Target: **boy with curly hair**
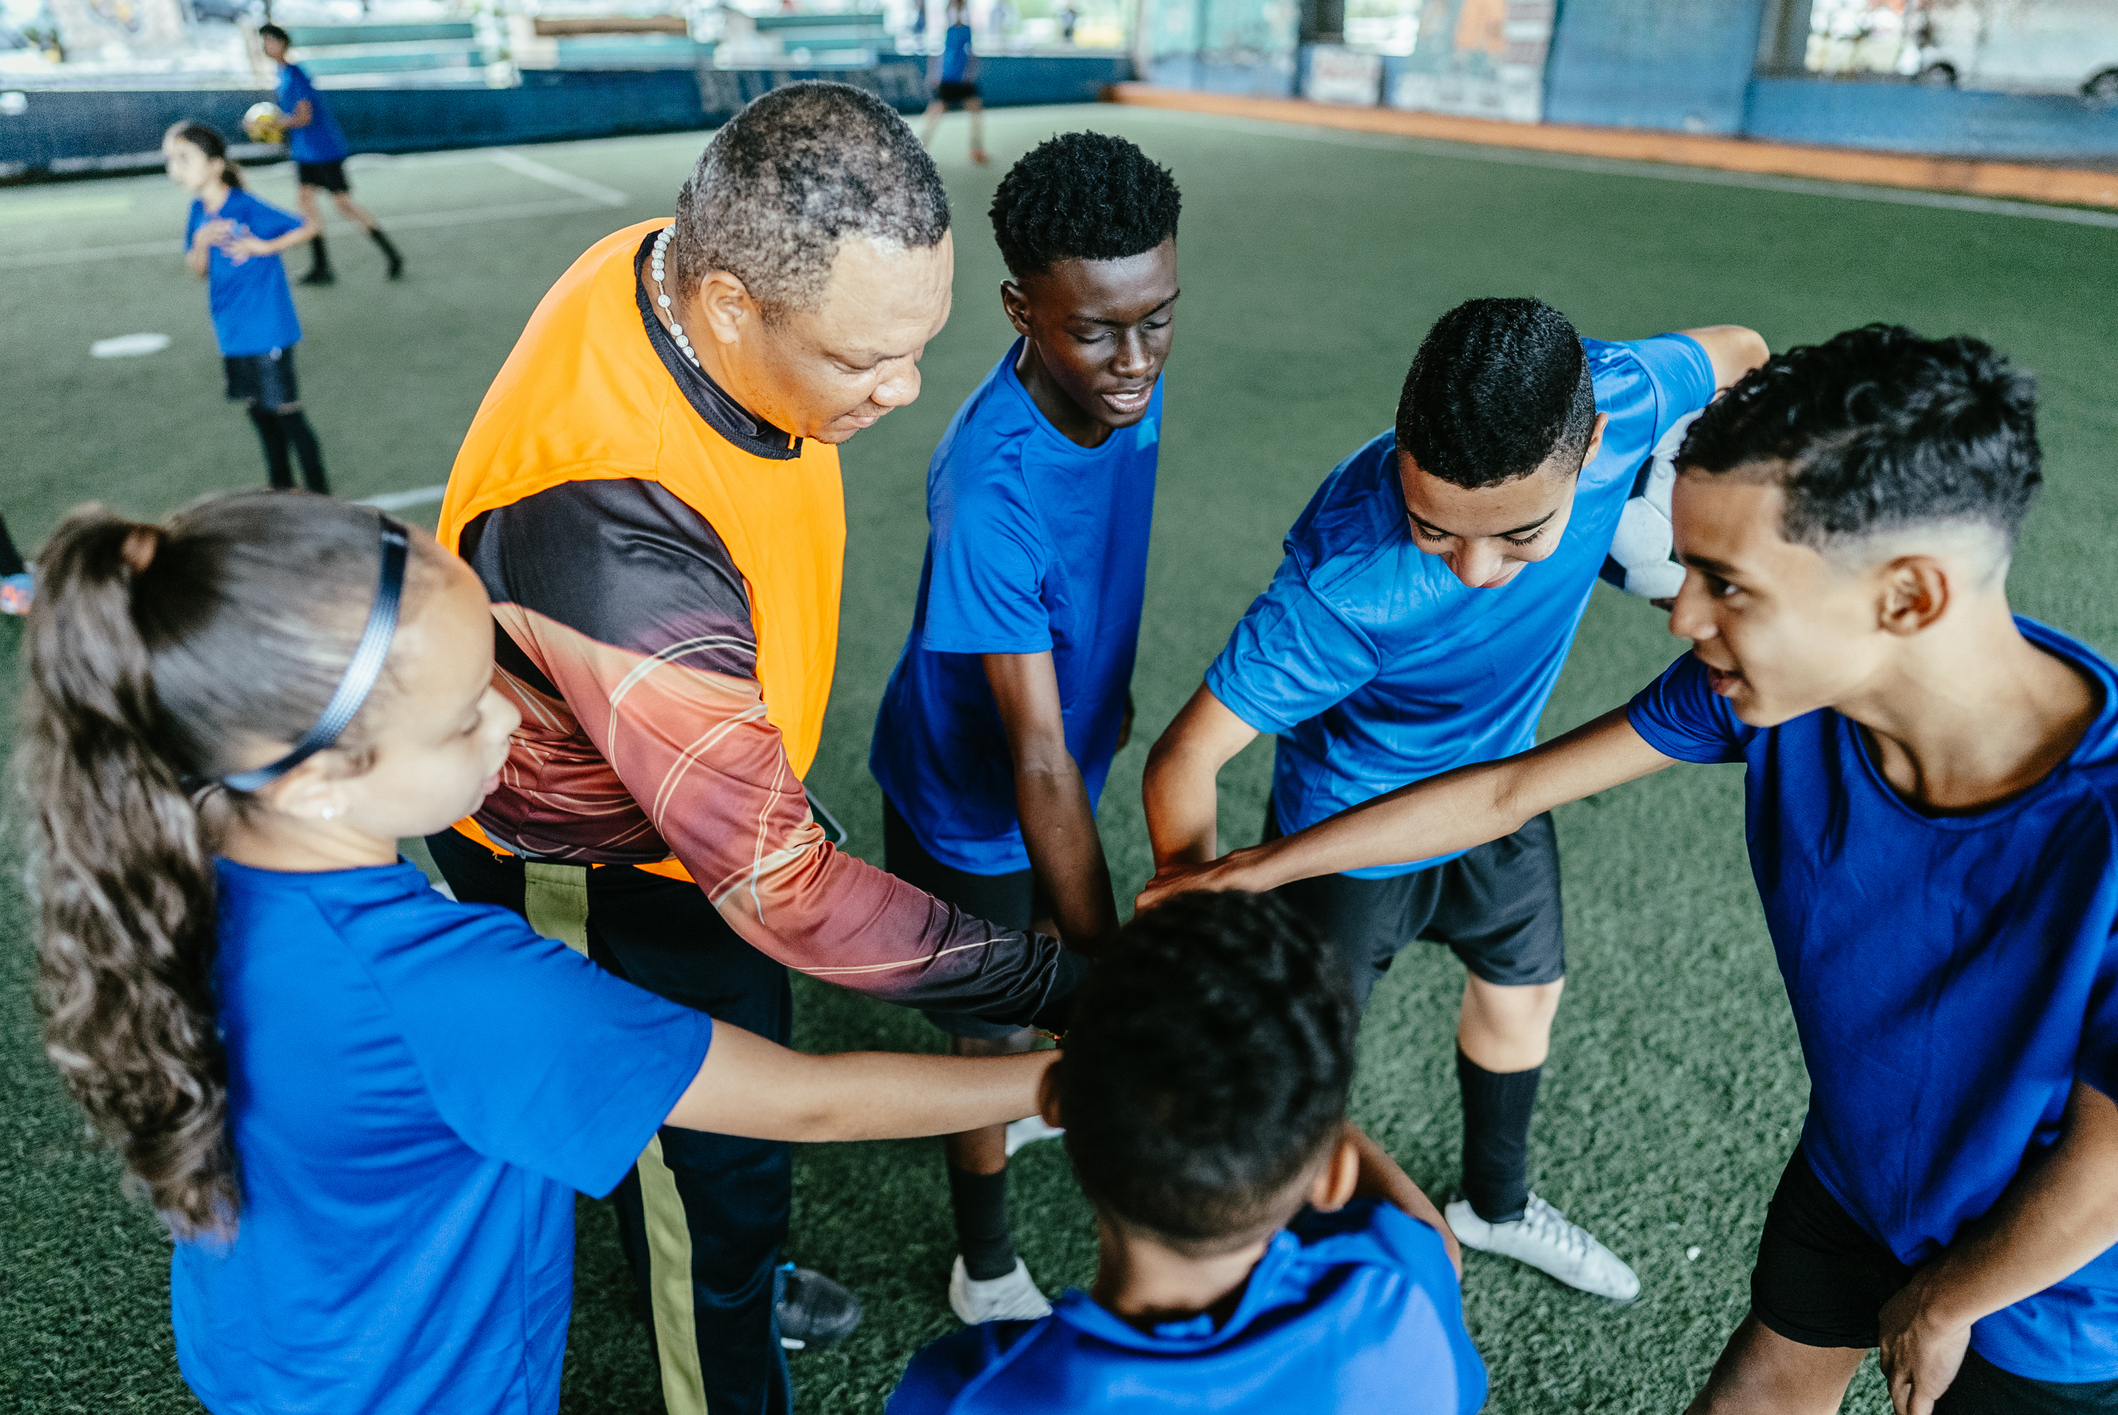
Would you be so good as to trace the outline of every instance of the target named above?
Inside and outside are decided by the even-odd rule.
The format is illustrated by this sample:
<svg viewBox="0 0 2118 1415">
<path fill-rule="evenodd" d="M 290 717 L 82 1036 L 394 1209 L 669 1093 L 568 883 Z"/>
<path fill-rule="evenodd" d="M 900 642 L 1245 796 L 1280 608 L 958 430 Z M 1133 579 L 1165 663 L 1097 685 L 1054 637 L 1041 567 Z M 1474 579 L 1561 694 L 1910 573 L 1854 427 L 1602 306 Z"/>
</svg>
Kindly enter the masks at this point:
<svg viewBox="0 0 2118 1415">
<path fill-rule="evenodd" d="M 885 796 L 886 869 L 979 918 L 1059 935 L 1070 947 L 1091 952 L 1118 927 L 1112 889 L 1093 814 L 1111 763 L 1129 728 L 1129 690 L 1141 616 L 1161 417 L 1160 375 L 1171 348 L 1177 291 L 1178 190 L 1169 173 L 1127 140 L 1080 131 L 1045 141 L 1004 176 L 990 213 L 1010 276 L 999 293 L 1019 338 L 953 418 L 929 466 L 930 533 L 911 635 L 882 697 L 870 763 Z M 950 1283 L 951 1306 L 965 1322 L 1040 1317 L 1050 1309 L 1014 1248 L 1006 1212 L 1007 1132 L 999 1126 L 945 1142 L 960 1253 Z M 964 1056 L 1028 1050 L 1032 1033 L 956 1014 L 928 1013 Z"/>
<path fill-rule="evenodd" d="M 942 1338 L 914 1358 L 889 1406 L 890 1415 L 969 1415 L 1037 1409 L 1088 1415 L 1092 1412 L 1212 1409 L 1225 1415 L 1468 1415 L 1485 1401 L 1487 1375 L 1463 1323 L 1455 1245 L 1438 1211 L 1381 1148 L 1345 1120 L 1359 1017 L 1344 961 L 1279 902 L 1261 895 L 1191 894 L 1135 919 L 1089 975 L 1062 1058 L 1044 1078 L 1042 1104 L 1049 1120 L 1063 1124 L 1076 1175 L 1096 1210 L 1101 1260 L 1091 1292 L 1070 1291 L 1043 1320 L 996 1322 Z"/>
</svg>

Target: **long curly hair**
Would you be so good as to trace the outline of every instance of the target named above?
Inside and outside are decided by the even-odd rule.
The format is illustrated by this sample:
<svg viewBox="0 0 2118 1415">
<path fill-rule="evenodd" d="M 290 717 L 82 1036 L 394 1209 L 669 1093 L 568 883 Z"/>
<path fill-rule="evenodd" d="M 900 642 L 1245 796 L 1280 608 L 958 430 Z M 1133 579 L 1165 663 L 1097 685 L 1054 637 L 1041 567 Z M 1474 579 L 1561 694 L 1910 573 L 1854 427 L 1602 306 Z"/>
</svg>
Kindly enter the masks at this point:
<svg viewBox="0 0 2118 1415">
<path fill-rule="evenodd" d="M 23 742 L 17 765 L 32 822 L 32 876 L 40 910 L 39 967 L 46 1051 L 70 1091 L 178 1236 L 232 1235 L 241 1206 L 236 1162 L 227 1133 L 226 1063 L 214 1005 L 215 907 L 212 830 L 256 805 L 211 783 L 267 759 L 303 734 L 323 709 L 351 657 L 373 595 L 379 555 L 376 513 L 320 497 L 260 491 L 213 499 L 157 525 L 129 521 L 95 506 L 71 514 L 39 557 L 37 602 L 29 618 Z M 363 712 L 340 742 L 359 757 Z"/>
</svg>

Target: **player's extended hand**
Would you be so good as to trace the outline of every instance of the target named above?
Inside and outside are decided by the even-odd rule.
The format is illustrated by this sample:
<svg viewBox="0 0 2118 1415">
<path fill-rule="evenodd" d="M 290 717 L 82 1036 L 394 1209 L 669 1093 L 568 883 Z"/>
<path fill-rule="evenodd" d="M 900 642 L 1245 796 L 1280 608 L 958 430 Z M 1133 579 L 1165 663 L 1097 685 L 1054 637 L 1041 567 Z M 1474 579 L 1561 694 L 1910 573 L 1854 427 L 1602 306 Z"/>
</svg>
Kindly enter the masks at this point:
<svg viewBox="0 0 2118 1415">
<path fill-rule="evenodd" d="M 253 235 L 246 233 L 221 242 L 223 248 L 234 263 L 239 264 L 254 256 L 274 254 L 274 247 Z"/>
<path fill-rule="evenodd" d="M 194 235 L 192 245 L 194 250 L 217 245 L 223 246 L 231 238 L 235 228 L 231 220 L 224 218 L 203 222 Z"/>
<path fill-rule="evenodd" d="M 1222 891 L 1247 887 L 1240 872 L 1238 851 L 1217 860 L 1193 864 L 1165 864 L 1136 897 L 1135 912 L 1141 913 L 1180 894 L 1197 891 Z"/>
<path fill-rule="evenodd" d="M 1956 1378 L 1967 1351 L 1971 1324 L 1950 1325 L 1930 1312 L 1927 1299 L 1931 1284 L 1920 1273 L 1884 1305 L 1879 1314 L 1881 1364 L 1897 1415 L 1931 1415 L 1936 1402 Z"/>
</svg>

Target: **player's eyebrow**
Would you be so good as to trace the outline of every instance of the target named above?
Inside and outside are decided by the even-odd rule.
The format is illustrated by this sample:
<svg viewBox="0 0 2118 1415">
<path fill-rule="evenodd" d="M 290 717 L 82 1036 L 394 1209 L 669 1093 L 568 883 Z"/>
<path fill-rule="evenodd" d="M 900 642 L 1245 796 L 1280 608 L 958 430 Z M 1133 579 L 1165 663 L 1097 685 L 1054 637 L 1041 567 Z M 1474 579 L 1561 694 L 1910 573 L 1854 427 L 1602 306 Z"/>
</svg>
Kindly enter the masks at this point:
<svg viewBox="0 0 2118 1415">
<path fill-rule="evenodd" d="M 1556 515 L 1556 508 L 1535 521 L 1510 529 L 1489 533 L 1489 535 L 1506 538 L 1523 536 L 1542 527 Z M 1433 537 L 1482 538 L 1478 537 L 1461 537 L 1456 533 L 1444 529 L 1408 510 L 1408 517 Z"/>
<path fill-rule="evenodd" d="M 1125 328 L 1164 311 L 1174 304 L 1181 293 L 1181 290 L 1134 320 L 1121 320 L 1103 319 L 1090 316 L 1077 316 L 1077 322 L 1104 326 L 1114 328 Z"/>
<path fill-rule="evenodd" d="M 1740 572 L 1736 567 L 1708 556 L 1693 554 L 1678 555 L 1681 563 L 1722 579 L 1732 580 L 1740 577 Z"/>
</svg>

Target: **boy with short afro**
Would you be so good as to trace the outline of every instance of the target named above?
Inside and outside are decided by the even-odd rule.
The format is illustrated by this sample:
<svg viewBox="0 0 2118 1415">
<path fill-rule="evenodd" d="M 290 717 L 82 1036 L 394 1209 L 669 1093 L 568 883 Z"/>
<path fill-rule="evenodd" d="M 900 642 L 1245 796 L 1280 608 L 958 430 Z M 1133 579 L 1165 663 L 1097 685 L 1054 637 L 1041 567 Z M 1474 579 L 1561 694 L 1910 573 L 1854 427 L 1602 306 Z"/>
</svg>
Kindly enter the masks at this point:
<svg viewBox="0 0 2118 1415">
<path fill-rule="evenodd" d="M 1179 193 L 1170 173 L 1125 139 L 1079 131 L 1050 139 L 1017 162 L 1000 184 L 990 215 L 1010 275 L 999 295 L 1019 338 L 957 412 L 929 465 L 930 534 L 911 634 L 882 698 L 870 766 L 885 795 L 885 868 L 972 915 L 1058 935 L 1071 947 L 1092 952 L 1116 929 L 1117 915 L 1093 811 L 1130 721 L 1129 688 L 1140 624 L 1161 421 L 1160 375 L 1173 343 Z M 945 1147 L 960 1252 L 950 1277 L 950 1305 L 965 1322 L 1042 1316 L 1050 1307 L 1014 1249 L 1005 1206 L 1008 1149 L 1045 1132 L 1027 1122 L 949 1138 Z M 1032 1034 L 967 1016 L 929 1013 L 963 1055 L 1026 1051 Z"/>
<path fill-rule="evenodd" d="M 1434 1207 L 1380 1148 L 1345 1121 L 1359 1017 L 1343 961 L 1280 903 L 1264 896 L 1190 894 L 1133 920 L 1094 969 L 1077 1002 L 1077 1021 L 1043 1089 L 1046 1118 L 1063 1125 L 1076 1174 L 1097 1212 L 1101 1259 L 1092 1292 L 1069 1291 L 1044 1320 L 996 1322 L 941 1339 L 915 1357 L 889 1407 L 890 1415 L 1210 1409 L 1226 1415 L 1466 1415 L 1484 1403 L 1486 1372 L 1463 1324 L 1454 1244 Z"/>
</svg>

